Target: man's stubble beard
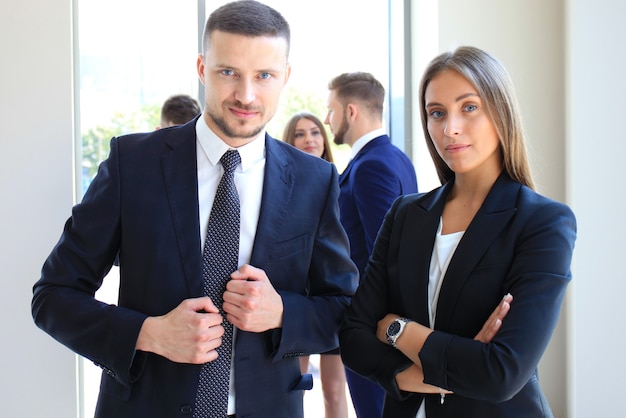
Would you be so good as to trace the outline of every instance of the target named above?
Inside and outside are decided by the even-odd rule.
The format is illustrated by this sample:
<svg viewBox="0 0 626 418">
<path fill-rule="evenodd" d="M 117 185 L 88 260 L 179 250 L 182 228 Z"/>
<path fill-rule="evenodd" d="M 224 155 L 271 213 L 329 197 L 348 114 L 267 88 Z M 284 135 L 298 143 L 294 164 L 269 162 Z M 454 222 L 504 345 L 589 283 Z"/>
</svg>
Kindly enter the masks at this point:
<svg viewBox="0 0 626 418">
<path fill-rule="evenodd" d="M 222 134 L 227 138 L 231 138 L 246 139 L 255 138 L 266 126 L 267 122 L 259 126 L 251 128 L 250 132 L 237 132 L 229 126 L 224 118 L 217 115 L 209 109 L 207 108 L 206 112 L 209 117 L 213 122 Z M 250 108 L 237 103 L 236 107 L 246 110 L 250 110 Z M 264 114 L 263 109 L 259 109 L 259 113 Z M 242 121 L 239 123 L 243 126 L 246 122 Z"/>
<path fill-rule="evenodd" d="M 334 135 L 333 142 L 337 145 L 341 145 L 345 143 L 345 135 L 347 132 L 349 127 L 348 120 L 344 112 L 343 118 L 340 125 L 338 130 Z"/>
</svg>

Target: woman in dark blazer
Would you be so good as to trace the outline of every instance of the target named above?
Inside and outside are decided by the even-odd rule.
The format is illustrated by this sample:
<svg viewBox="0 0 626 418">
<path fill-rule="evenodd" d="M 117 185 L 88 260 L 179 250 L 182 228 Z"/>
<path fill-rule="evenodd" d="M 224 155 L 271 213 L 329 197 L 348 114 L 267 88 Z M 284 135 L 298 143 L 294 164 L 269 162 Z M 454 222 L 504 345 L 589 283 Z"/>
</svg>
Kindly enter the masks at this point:
<svg viewBox="0 0 626 418">
<path fill-rule="evenodd" d="M 341 356 L 348 367 L 380 384 L 387 390 L 383 417 L 395 418 L 484 417 L 552 417 L 551 410 L 538 384 L 537 366 L 555 328 L 567 286 L 571 278 L 570 266 L 576 233 L 576 220 L 568 206 L 536 194 L 529 169 L 518 109 L 510 79 L 502 65 L 487 53 L 474 47 L 462 47 L 434 58 L 424 74 L 420 89 L 420 107 L 427 144 L 443 186 L 425 194 L 400 197 L 387 214 L 365 274 L 345 316 L 340 333 Z M 492 326 L 498 333 L 485 337 L 482 326 Z M 490 325 L 492 311 L 499 317 Z"/>
</svg>

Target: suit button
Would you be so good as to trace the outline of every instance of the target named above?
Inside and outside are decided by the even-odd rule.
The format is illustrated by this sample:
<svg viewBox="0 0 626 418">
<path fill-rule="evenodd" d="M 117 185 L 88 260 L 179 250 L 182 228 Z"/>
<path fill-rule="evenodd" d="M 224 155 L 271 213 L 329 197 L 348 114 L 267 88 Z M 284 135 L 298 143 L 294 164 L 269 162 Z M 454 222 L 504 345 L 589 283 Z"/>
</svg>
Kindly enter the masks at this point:
<svg viewBox="0 0 626 418">
<path fill-rule="evenodd" d="M 192 412 L 192 407 L 189 405 L 183 405 L 182 407 L 181 405 L 180 412 L 184 415 L 190 415 Z"/>
</svg>

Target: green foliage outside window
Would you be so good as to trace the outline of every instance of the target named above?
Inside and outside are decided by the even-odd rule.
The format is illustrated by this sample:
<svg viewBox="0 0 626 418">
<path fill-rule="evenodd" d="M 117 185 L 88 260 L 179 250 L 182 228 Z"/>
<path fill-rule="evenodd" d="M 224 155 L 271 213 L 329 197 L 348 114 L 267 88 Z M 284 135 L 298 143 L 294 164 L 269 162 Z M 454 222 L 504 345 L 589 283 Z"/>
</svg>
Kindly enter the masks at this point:
<svg viewBox="0 0 626 418">
<path fill-rule="evenodd" d="M 127 114 L 119 112 L 115 113 L 112 117 L 110 123 L 103 125 L 98 125 L 88 130 L 82 136 L 82 150 L 83 184 L 88 185 L 96 174 L 99 164 L 108 156 L 110 148 L 110 140 L 114 137 L 130 133 L 152 131 L 160 122 L 160 104 L 152 104 L 150 105 L 145 105 L 137 111 Z"/>
</svg>

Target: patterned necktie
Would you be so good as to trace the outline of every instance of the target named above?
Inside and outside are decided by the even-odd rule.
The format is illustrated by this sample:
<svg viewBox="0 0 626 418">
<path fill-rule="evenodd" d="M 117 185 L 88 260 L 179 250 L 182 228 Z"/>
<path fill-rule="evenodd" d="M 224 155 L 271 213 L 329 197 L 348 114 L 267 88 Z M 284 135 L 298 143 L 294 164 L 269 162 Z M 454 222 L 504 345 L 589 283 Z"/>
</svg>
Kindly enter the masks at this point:
<svg viewBox="0 0 626 418">
<path fill-rule="evenodd" d="M 241 160 L 237 150 L 229 150 L 222 157 L 220 161 L 224 169 L 224 173 L 218 186 L 208 223 L 206 239 L 204 247 L 202 269 L 204 294 L 211 298 L 214 304 L 220 309 L 220 313 L 226 318 L 222 308 L 223 302 L 223 294 L 230 276 L 238 267 L 239 240 L 240 230 L 240 202 L 234 182 L 234 170 Z M 196 400 L 196 405 L 193 416 L 197 418 L 222 418 L 227 416 L 227 410 L 231 361 L 233 326 L 224 319 L 223 325 L 225 329 L 221 346 L 217 348 L 218 358 L 211 362 L 203 364 L 200 375 Z"/>
</svg>

